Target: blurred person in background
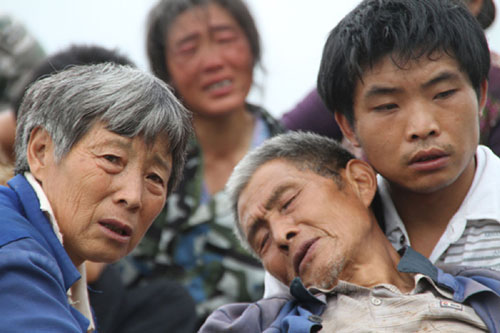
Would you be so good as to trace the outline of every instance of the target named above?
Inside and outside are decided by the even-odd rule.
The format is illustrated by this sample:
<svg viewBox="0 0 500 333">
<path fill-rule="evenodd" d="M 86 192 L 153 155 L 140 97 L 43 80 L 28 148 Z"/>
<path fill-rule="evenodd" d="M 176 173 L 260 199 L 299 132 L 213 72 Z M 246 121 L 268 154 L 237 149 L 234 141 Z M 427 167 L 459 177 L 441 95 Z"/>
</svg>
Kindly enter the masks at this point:
<svg viewBox="0 0 500 333">
<path fill-rule="evenodd" d="M 15 93 L 21 83 L 23 76 L 41 61 L 45 57 L 45 53 L 40 45 L 27 30 L 23 24 L 11 16 L 4 13 L 0 13 L 0 184 L 5 184 L 13 175 L 14 152 L 13 151 L 16 125 L 12 105 Z"/>
<path fill-rule="evenodd" d="M 485 108 L 482 111 L 480 121 L 480 143 L 490 147 L 500 157 L 500 55 L 491 50 L 491 65 L 489 73 L 488 88 L 488 96 Z M 496 10 L 494 0 L 464 0 L 472 14 L 474 15 L 484 30 L 488 29 L 494 22 L 496 15 Z"/>
<path fill-rule="evenodd" d="M 0 158 L 0 173 L 0 184 L 5 185 L 8 180 L 14 175 L 13 170 L 15 157 L 14 154 L 14 146 L 16 122 L 17 113 L 23 98 L 25 91 L 39 78 L 62 70 L 73 65 L 95 64 L 106 62 L 111 62 L 124 65 L 133 65 L 129 59 L 115 51 L 110 50 L 97 46 L 74 45 L 55 53 L 48 57 L 43 56 L 34 63 L 31 64 L 32 67 L 23 69 L 24 73 L 17 78 L 14 87 L 9 85 L 8 102 L 8 109 L 0 113 L 0 142 L 1 150 L 0 155 L 6 156 L 4 160 Z M 35 49 L 31 48 L 30 54 L 38 52 Z M 19 58 L 15 54 L 11 54 L 11 58 Z M 22 42 L 18 43 L 26 43 L 26 41 Z"/>
<path fill-rule="evenodd" d="M 255 300 L 262 297 L 264 276 L 261 263 L 242 249 L 232 232 L 233 218 L 224 189 L 225 183 L 237 162 L 251 149 L 282 130 L 279 124 L 261 107 L 247 103 L 247 97 L 253 82 L 253 71 L 262 58 L 259 36 L 252 16 L 242 0 L 164 0 L 159 2 L 151 9 L 148 21 L 147 42 L 147 51 L 152 71 L 158 77 L 173 87 L 175 93 L 187 108 L 192 111 L 195 135 L 189 143 L 187 160 L 183 180 L 178 189 L 172 194 L 163 210 L 131 259 L 124 263 L 124 278 L 131 285 L 145 283 L 159 276 L 166 276 L 182 282 L 190 291 L 197 304 L 197 311 L 200 323 L 205 316 L 220 305 L 232 302 Z"/>
</svg>

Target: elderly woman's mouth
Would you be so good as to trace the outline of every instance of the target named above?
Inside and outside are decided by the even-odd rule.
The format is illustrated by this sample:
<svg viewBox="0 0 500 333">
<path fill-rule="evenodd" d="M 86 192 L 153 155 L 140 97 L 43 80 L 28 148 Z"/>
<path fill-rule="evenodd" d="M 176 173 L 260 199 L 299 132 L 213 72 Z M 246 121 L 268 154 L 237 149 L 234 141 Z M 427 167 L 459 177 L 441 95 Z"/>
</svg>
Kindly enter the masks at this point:
<svg viewBox="0 0 500 333">
<path fill-rule="evenodd" d="M 127 237 L 131 236 L 132 232 L 131 228 L 128 226 L 121 223 L 117 221 L 101 221 L 98 223 L 106 229 L 118 235 L 123 237 Z"/>
</svg>

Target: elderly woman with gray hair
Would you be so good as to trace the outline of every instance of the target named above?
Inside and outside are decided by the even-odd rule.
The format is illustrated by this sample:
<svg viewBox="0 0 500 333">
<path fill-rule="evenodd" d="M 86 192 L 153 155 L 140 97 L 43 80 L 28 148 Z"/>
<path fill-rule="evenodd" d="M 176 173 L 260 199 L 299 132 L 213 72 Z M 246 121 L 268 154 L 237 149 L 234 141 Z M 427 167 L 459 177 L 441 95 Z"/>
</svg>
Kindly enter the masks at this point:
<svg viewBox="0 0 500 333">
<path fill-rule="evenodd" d="M 163 207 L 167 196 L 177 184 L 183 169 L 185 146 L 191 131 L 189 112 L 181 105 L 163 82 L 150 75 L 129 67 L 109 64 L 76 66 L 38 81 L 28 90 L 19 111 L 16 142 L 16 176 L 8 182 L 8 187 L 0 187 L 0 286 L 2 293 L 0 299 L 1 327 L 23 332 L 41 331 L 60 332 L 93 332 L 95 325 L 88 301 L 84 261 L 89 260 L 108 263 L 116 261 L 129 253 L 137 244 Z"/>
</svg>

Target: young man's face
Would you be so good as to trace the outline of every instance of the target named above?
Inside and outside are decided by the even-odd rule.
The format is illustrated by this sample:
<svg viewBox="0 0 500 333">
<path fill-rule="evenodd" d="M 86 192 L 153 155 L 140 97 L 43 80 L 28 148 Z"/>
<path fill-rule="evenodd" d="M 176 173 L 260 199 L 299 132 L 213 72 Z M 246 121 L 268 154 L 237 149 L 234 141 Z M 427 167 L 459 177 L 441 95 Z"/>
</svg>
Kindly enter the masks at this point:
<svg viewBox="0 0 500 333">
<path fill-rule="evenodd" d="M 483 83 L 481 95 L 479 100 L 466 74 L 461 71 L 456 60 L 445 54 L 434 55 L 429 59 L 426 55 L 415 61 L 411 61 L 401 68 L 395 65 L 389 55 L 383 58 L 371 68 L 365 71 L 362 81 L 358 81 L 354 93 L 353 105 L 355 121 L 353 129 L 343 116 L 336 116 L 344 132 L 353 143 L 362 147 L 367 159 L 373 167 L 394 185 L 416 193 L 429 193 L 437 191 L 457 182 L 470 185 L 474 172 L 474 158 L 479 136 L 479 111 L 484 105 L 487 82 Z"/>
</svg>

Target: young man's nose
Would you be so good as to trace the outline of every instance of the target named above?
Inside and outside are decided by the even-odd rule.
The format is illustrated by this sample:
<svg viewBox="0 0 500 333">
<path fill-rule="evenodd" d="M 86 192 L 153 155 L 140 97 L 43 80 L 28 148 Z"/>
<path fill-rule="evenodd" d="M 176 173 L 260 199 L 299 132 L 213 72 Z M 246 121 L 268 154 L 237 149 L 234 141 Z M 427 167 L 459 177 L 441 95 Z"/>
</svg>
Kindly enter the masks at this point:
<svg viewBox="0 0 500 333">
<path fill-rule="evenodd" d="M 417 103 L 412 109 L 408 111 L 407 122 L 407 130 L 406 137 L 408 141 L 423 140 L 433 136 L 437 136 L 440 134 L 440 130 L 439 123 L 436 116 L 436 110 L 429 106 L 424 103 Z"/>
</svg>

